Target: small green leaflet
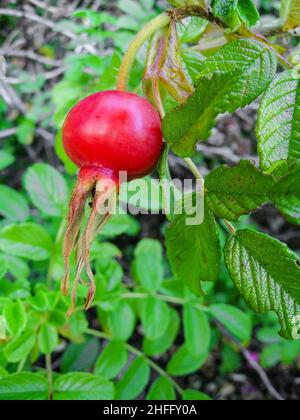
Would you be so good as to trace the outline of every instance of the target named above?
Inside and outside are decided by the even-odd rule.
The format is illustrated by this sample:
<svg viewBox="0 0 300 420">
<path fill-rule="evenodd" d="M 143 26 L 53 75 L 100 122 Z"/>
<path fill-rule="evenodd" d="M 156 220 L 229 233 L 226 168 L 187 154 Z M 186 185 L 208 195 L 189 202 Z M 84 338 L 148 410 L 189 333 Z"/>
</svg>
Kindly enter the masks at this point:
<svg viewBox="0 0 300 420">
<path fill-rule="evenodd" d="M 93 400 L 97 401 L 104 400 L 111 400 L 114 396 L 114 388 L 113 384 L 105 379 L 98 376 L 85 373 L 70 373 L 58 377 L 54 384 L 54 400 Z"/>
<path fill-rule="evenodd" d="M 180 323 L 180 319 L 177 311 L 172 308 L 170 310 L 170 317 L 169 324 L 163 336 L 156 340 L 152 340 L 145 338 L 143 342 L 143 352 L 150 356 L 158 356 L 166 352 L 172 345 L 176 339 L 179 331 Z"/>
<path fill-rule="evenodd" d="M 209 353 L 207 349 L 203 349 L 202 353 L 196 355 L 192 355 L 189 351 L 187 345 L 183 344 L 173 355 L 167 366 L 167 372 L 172 375 L 177 376 L 184 376 L 195 372 L 199 370 L 205 363 L 208 357 Z"/>
<path fill-rule="evenodd" d="M 203 62 L 198 76 L 199 80 L 197 88 L 184 105 L 176 108 L 168 113 L 163 121 L 163 130 L 165 139 L 172 147 L 175 153 L 183 157 L 194 155 L 196 143 L 200 140 L 206 140 L 215 124 L 217 115 L 232 112 L 253 102 L 266 88 L 275 76 L 277 65 L 277 60 L 274 52 L 261 43 L 244 39 L 239 39 L 224 46 L 214 55 Z"/>
<path fill-rule="evenodd" d="M 46 354 L 51 354 L 56 348 L 58 344 L 59 337 L 58 336 L 57 328 L 49 324 L 44 324 L 41 328 L 38 335 L 38 345 L 41 352 L 41 353 Z"/>
<path fill-rule="evenodd" d="M 237 288 L 251 308 L 260 314 L 269 311 L 276 311 L 281 325 L 281 336 L 291 339 L 296 337 L 294 329 L 297 317 L 300 313 L 300 261 L 298 256 L 288 249 L 286 245 L 264 234 L 246 229 L 239 231 L 228 239 L 225 248 L 225 260 L 230 274 Z"/>
<path fill-rule="evenodd" d="M 35 261 L 40 261 L 47 260 L 50 256 L 52 248 L 52 240 L 47 231 L 40 225 L 33 223 L 22 223 L 22 224 L 7 226 L 0 233 L 0 249 L 5 252 L 11 255 L 24 258 Z"/>
<path fill-rule="evenodd" d="M 238 0 L 213 0 L 213 14 L 227 22 L 230 22 L 235 12 Z"/>
<path fill-rule="evenodd" d="M 12 340 L 8 342 L 4 349 L 4 354 L 7 360 L 12 363 L 17 363 L 24 359 L 29 355 L 33 348 L 35 344 L 36 340 L 36 335 L 34 330 L 29 329 L 24 331 L 24 332 L 20 334 L 15 336 Z"/>
<path fill-rule="evenodd" d="M 212 399 L 212 398 L 205 394 L 201 392 L 191 389 L 186 389 L 183 394 L 183 400 L 189 400 L 193 401 L 198 400 L 211 401 Z"/>
<path fill-rule="evenodd" d="M 18 373 L 2 378 L 0 382 L 0 400 L 22 400 L 22 401 L 26 400 L 30 401 L 35 400 L 47 400 L 50 392 L 48 383 L 47 379 L 43 376 L 38 374 L 32 373 Z"/>
<path fill-rule="evenodd" d="M 163 254 L 162 247 L 160 242 L 152 239 L 143 239 L 138 245 L 135 250 L 134 271 L 134 278 L 147 290 L 151 292 L 155 292 L 160 285 L 163 279 Z"/>
<path fill-rule="evenodd" d="M 115 341 L 111 341 L 105 348 L 100 355 L 96 363 L 95 369 L 94 373 L 103 377 L 107 379 L 112 379 L 116 377 L 120 372 L 126 364 L 128 359 L 128 353 L 125 347 L 123 342 Z"/>
<path fill-rule="evenodd" d="M 166 233 L 167 249 L 170 262 L 175 275 L 187 285 L 194 293 L 201 294 L 201 281 L 217 281 L 220 273 L 221 251 L 216 222 L 213 213 L 206 206 L 205 213 L 205 217 L 203 223 L 189 226 L 186 221 L 188 216 L 185 214 L 177 216 L 176 218 L 168 228 Z"/>
<path fill-rule="evenodd" d="M 259 13 L 253 1 L 251 0 L 214 0 L 213 5 L 213 11 L 214 15 L 220 18 L 226 22 L 232 29 L 238 29 L 242 22 L 249 27 L 253 26 L 257 23 L 260 18 Z"/>
<path fill-rule="evenodd" d="M 211 331 L 209 322 L 206 314 L 202 310 L 198 308 L 193 306 L 191 302 L 184 305 L 183 317 L 185 342 L 188 349 L 191 354 L 196 356 L 200 354 L 204 351 L 209 351 L 210 342 L 211 338 Z"/>
<path fill-rule="evenodd" d="M 167 329 L 169 324 L 171 313 L 170 309 L 166 302 L 161 301 L 157 299 L 150 295 L 146 300 L 143 310 L 142 317 L 142 323 L 145 335 L 145 337 L 151 340 L 157 340 L 163 336 Z"/>
<path fill-rule="evenodd" d="M 20 193 L 9 187 L 4 185 L 0 185 L 0 215 L 1 215 L 11 222 L 22 222 L 27 220 L 29 216 L 29 208 L 26 200 Z"/>
<path fill-rule="evenodd" d="M 249 27 L 255 26 L 260 19 L 260 15 L 256 7 L 256 6 L 252 0 L 238 0 L 237 11 L 241 20 Z"/>
<path fill-rule="evenodd" d="M 1 171 L 11 165 L 15 161 L 15 157 L 9 152 L 4 150 L 1 150 L 0 153 L 0 171 Z"/>
<path fill-rule="evenodd" d="M 3 315 L 6 320 L 8 332 L 13 336 L 14 336 L 22 332 L 26 326 L 27 322 L 27 317 L 25 308 L 23 304 L 20 300 L 15 301 L 10 301 L 6 304 L 3 311 Z"/>
<path fill-rule="evenodd" d="M 62 175 L 53 167 L 47 164 L 38 163 L 31 166 L 27 171 L 24 178 L 25 187 L 34 205 L 44 213 L 50 216 L 57 217 L 62 217 L 68 201 L 68 189 L 65 181 Z"/>
<path fill-rule="evenodd" d="M 121 301 L 115 309 L 114 311 L 109 313 L 108 320 L 108 326 L 114 339 L 120 341 L 127 341 L 131 336 L 133 332 L 135 327 L 136 319 L 135 314 L 130 305 L 126 301 Z"/>
<path fill-rule="evenodd" d="M 264 95 L 260 105 L 257 128 L 258 146 L 261 162 L 261 169 L 267 170 L 276 162 L 285 159 L 293 158 L 300 159 L 300 79 L 295 76 L 295 71 L 286 71 L 276 77 Z"/>
<path fill-rule="evenodd" d="M 252 329 L 252 325 L 250 317 L 243 311 L 233 306 L 226 304 L 216 304 L 209 307 L 209 310 L 212 316 L 218 320 L 229 332 L 242 342 L 248 344 L 251 339 Z"/>
<path fill-rule="evenodd" d="M 144 357 L 137 357 L 132 363 L 120 381 L 116 384 L 116 400 L 130 400 L 134 399 L 143 391 L 147 384 L 149 379 L 150 373 L 150 369 L 149 365 L 147 361 Z"/>
<path fill-rule="evenodd" d="M 165 401 L 176 400 L 176 395 L 172 384 L 169 379 L 166 378 L 161 376 L 154 382 L 153 383 L 146 397 L 146 400 L 160 400 Z"/>
</svg>

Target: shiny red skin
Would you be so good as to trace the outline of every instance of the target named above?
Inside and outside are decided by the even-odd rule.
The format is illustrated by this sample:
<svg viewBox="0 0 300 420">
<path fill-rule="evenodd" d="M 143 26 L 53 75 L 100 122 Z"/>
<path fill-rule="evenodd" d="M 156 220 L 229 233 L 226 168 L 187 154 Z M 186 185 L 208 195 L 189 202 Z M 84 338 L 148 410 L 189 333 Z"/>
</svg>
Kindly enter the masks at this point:
<svg viewBox="0 0 300 420">
<path fill-rule="evenodd" d="M 121 171 L 127 171 L 129 179 L 142 177 L 151 172 L 156 166 L 161 154 L 163 146 L 163 141 L 160 116 L 149 101 L 141 97 L 131 93 L 116 91 L 104 91 L 92 95 L 79 102 L 69 113 L 63 126 L 63 144 L 66 152 L 71 160 L 80 168 L 93 167 L 101 168 L 105 171 L 110 171 L 116 175 Z"/>
</svg>

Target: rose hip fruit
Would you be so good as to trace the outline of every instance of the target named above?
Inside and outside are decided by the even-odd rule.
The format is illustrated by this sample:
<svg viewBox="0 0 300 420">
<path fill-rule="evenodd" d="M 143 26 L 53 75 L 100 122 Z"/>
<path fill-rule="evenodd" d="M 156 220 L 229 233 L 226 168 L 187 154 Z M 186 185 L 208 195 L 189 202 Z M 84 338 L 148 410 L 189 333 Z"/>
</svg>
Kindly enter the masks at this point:
<svg viewBox="0 0 300 420">
<path fill-rule="evenodd" d="M 110 204 L 118 193 L 121 181 L 120 172 L 126 172 L 128 180 L 142 177 L 152 172 L 159 160 L 163 146 L 163 142 L 160 117 L 155 109 L 149 101 L 132 93 L 117 91 L 104 91 L 90 96 L 81 101 L 69 112 L 63 127 L 63 145 L 68 156 L 80 169 L 76 186 L 71 199 L 68 226 L 65 237 L 63 249 L 66 271 L 62 286 L 63 293 L 67 295 L 70 287 L 70 257 L 72 250 L 76 249 L 77 270 L 72 293 L 72 306 L 69 311 L 71 315 L 75 305 L 77 288 L 84 267 L 91 282 L 85 308 L 89 308 L 95 294 L 95 280 L 90 264 L 90 244 L 108 220 L 112 211 Z M 86 202 L 92 197 L 92 210 L 84 232 L 80 235 Z"/>
</svg>

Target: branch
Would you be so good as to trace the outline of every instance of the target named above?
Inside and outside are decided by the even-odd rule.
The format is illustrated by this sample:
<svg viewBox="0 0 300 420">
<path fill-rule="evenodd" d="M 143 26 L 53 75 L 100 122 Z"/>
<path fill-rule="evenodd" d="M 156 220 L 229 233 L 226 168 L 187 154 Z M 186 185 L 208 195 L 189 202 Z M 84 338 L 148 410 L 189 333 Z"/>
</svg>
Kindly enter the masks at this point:
<svg viewBox="0 0 300 420">
<path fill-rule="evenodd" d="M 218 18 L 213 15 L 211 8 L 205 8 L 201 6 L 187 6 L 182 8 L 172 9 L 167 12 L 167 13 L 171 18 L 176 20 L 180 20 L 186 17 L 192 16 L 196 16 L 201 17 L 225 30 L 227 29 L 231 31 L 231 29 L 223 20 Z M 258 34 L 248 30 L 247 34 L 243 33 L 242 34 L 236 33 L 232 33 L 233 36 L 237 38 L 251 38 L 258 41 L 262 42 L 272 50 L 277 56 L 279 61 L 284 68 L 290 69 L 294 69 L 294 66 L 288 61 L 281 54 L 276 51 L 268 40 L 263 34 Z"/>
<path fill-rule="evenodd" d="M 30 60 L 35 61 L 41 64 L 48 66 L 58 67 L 62 66 L 62 61 L 58 60 L 53 60 L 39 55 L 32 51 L 21 51 L 23 50 L 17 51 L 5 51 L 4 49 L 0 50 L 0 55 L 2 55 L 8 57 L 26 58 Z"/>
<path fill-rule="evenodd" d="M 253 161 L 257 164 L 258 164 L 258 158 L 257 156 L 249 155 L 241 157 L 241 156 L 235 154 L 230 148 L 224 147 L 220 147 L 212 146 L 204 144 L 198 144 L 197 147 L 197 151 L 201 153 L 205 156 L 211 158 L 217 158 L 221 159 L 221 160 L 231 164 L 236 164 L 240 162 L 241 158 L 246 159 Z"/>
<path fill-rule="evenodd" d="M 5 16 L 9 16 L 27 19 L 43 25 L 49 28 L 50 29 L 54 30 L 56 25 L 50 20 L 42 17 L 33 13 L 25 11 L 10 9 L 6 9 L 0 8 L 0 15 Z M 73 40 L 78 40 L 77 36 L 71 32 L 67 31 L 58 31 L 67 37 Z"/>
<path fill-rule="evenodd" d="M 50 5 L 38 0 L 29 0 L 30 2 L 30 3 L 39 8 L 47 11 L 53 14 L 54 14 L 58 13 L 59 9 L 51 6 Z"/>
<path fill-rule="evenodd" d="M 274 387 L 271 382 L 266 373 L 260 364 L 253 359 L 249 351 L 234 337 L 226 330 L 220 322 L 214 319 L 215 324 L 216 324 L 224 336 L 235 345 L 236 345 L 241 353 L 250 365 L 252 369 L 256 371 L 263 383 L 270 394 L 275 400 L 281 401 L 285 400 Z"/>
<path fill-rule="evenodd" d="M 4 139 L 11 136 L 15 135 L 17 131 L 17 128 L 11 128 L 1 131 L 0 132 L 0 139 Z"/>
<path fill-rule="evenodd" d="M 173 386 L 180 395 L 182 395 L 184 391 L 176 381 L 163 369 L 156 363 L 151 359 L 145 355 L 146 354 L 127 343 L 124 343 L 125 348 L 130 352 L 135 355 L 139 357 L 143 357 L 147 362 L 151 368 L 157 372 L 160 375 L 168 379 Z M 89 328 L 86 332 L 87 334 L 97 338 L 102 338 L 108 341 L 112 341 L 113 339 L 111 336 L 105 333 L 96 330 L 90 329 Z"/>
<path fill-rule="evenodd" d="M 201 17 L 214 24 L 224 29 L 228 29 L 229 27 L 224 21 L 217 17 L 213 15 L 211 8 L 207 8 L 207 9 L 201 6 L 185 6 L 185 7 L 174 9 L 172 9 L 167 12 L 170 16 L 176 20 L 180 20 L 186 17 L 194 16 L 197 17 Z"/>
</svg>

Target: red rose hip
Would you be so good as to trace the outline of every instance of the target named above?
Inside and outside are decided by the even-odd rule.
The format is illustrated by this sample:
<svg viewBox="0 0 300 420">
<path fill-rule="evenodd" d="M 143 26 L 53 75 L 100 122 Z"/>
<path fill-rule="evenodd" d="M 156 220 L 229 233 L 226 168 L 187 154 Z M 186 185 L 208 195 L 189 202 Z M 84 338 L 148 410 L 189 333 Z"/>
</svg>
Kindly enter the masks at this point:
<svg viewBox="0 0 300 420">
<path fill-rule="evenodd" d="M 110 200 L 115 197 L 118 192 L 120 183 L 120 172 L 126 172 L 129 180 L 145 176 L 155 168 L 162 152 L 163 142 L 160 117 L 155 109 L 149 101 L 132 93 L 117 91 L 104 91 L 90 96 L 81 101 L 69 112 L 63 127 L 63 143 L 65 150 L 69 157 L 80 169 L 78 180 L 71 199 L 68 226 L 64 242 L 63 251 L 66 269 L 65 276 L 62 285 L 63 294 L 68 294 L 70 285 L 70 265 L 69 261 L 72 250 L 76 248 L 77 270 L 72 293 L 72 306 L 69 312 L 71 314 L 75 305 L 77 288 L 84 267 L 91 283 L 85 308 L 89 308 L 95 293 L 95 283 L 93 274 L 90 264 L 90 244 L 110 217 L 111 211 L 109 204 Z M 80 235 L 81 226 L 83 221 L 85 204 L 92 196 L 92 209 L 90 217 L 84 232 Z"/>
</svg>

